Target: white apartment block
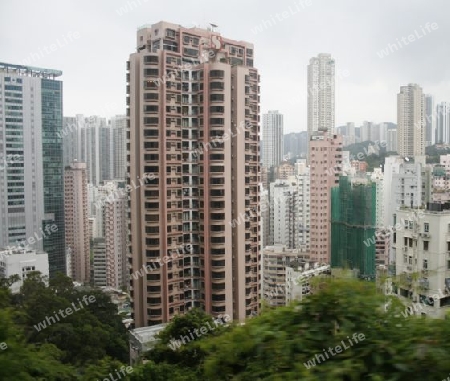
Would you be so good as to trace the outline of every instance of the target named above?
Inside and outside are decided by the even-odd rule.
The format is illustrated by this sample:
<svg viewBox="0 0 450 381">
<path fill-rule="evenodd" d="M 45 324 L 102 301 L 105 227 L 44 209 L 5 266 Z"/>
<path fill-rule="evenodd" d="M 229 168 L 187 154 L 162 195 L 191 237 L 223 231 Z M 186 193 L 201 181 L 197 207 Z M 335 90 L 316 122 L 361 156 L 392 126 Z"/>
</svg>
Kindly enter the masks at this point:
<svg viewBox="0 0 450 381">
<path fill-rule="evenodd" d="M 262 184 L 260 184 L 260 199 L 261 221 L 261 247 L 263 248 L 269 245 L 270 239 L 270 204 L 269 191 L 263 188 Z"/>
<path fill-rule="evenodd" d="M 435 165 L 433 166 L 432 181 L 432 202 L 441 203 L 450 202 L 450 155 L 440 155 L 440 164 Z"/>
<path fill-rule="evenodd" d="M 415 309 L 417 314 L 425 314 L 435 318 L 443 318 L 445 314 L 445 307 L 450 306 L 450 213 L 449 204 L 429 204 L 428 209 L 420 209 L 402 208 L 396 212 L 396 221 L 403 227 L 396 231 L 395 251 L 396 255 L 396 276 L 404 275 L 406 279 L 398 284 L 398 294 L 404 297 L 406 301 L 419 304 Z M 428 297 L 435 297 L 434 303 L 426 303 Z"/>
<path fill-rule="evenodd" d="M 95 259 L 95 249 L 94 252 L 94 276 L 98 279 L 93 282 L 100 282 L 98 286 L 106 286 L 118 289 L 127 284 L 128 276 L 128 272 L 126 259 L 127 247 L 127 219 L 126 215 L 127 205 L 127 193 L 120 182 L 115 182 L 111 181 L 97 187 L 93 186 L 89 187 L 91 209 L 95 212 L 93 215 L 93 237 L 97 243 L 97 259 Z M 102 267 L 104 262 L 105 268 Z"/>
<path fill-rule="evenodd" d="M 297 250 L 288 249 L 283 245 L 267 246 L 263 251 L 262 269 L 261 274 L 262 286 L 261 284 L 262 298 L 269 306 L 286 306 L 286 271 L 288 266 L 297 266 L 299 263 L 304 261 L 304 256 Z"/>
<path fill-rule="evenodd" d="M 295 300 L 302 300 L 307 295 L 311 294 L 311 284 L 310 282 L 312 278 L 322 275 L 331 275 L 331 270 L 330 265 L 321 264 L 316 262 L 306 262 L 300 261 L 300 263 L 293 262 L 286 266 L 285 301 L 286 305 L 288 305 Z"/>
<path fill-rule="evenodd" d="M 13 275 L 18 275 L 20 279 L 19 281 L 14 283 L 10 288 L 13 293 L 18 293 L 24 281 L 29 273 L 35 271 L 39 271 L 44 276 L 49 276 L 49 267 L 48 254 L 42 251 L 31 249 L 0 249 L 0 278 L 7 278 Z"/>
<path fill-rule="evenodd" d="M 399 172 L 393 175 L 392 180 L 392 186 L 389 199 L 391 207 L 389 213 L 393 216 L 398 207 L 404 206 L 416 208 L 424 206 L 425 192 L 425 185 L 422 179 L 422 165 L 418 163 L 407 162 L 400 165 Z"/>
<path fill-rule="evenodd" d="M 270 244 L 279 245 L 283 245 L 290 249 L 298 249 L 303 253 L 309 253 L 310 232 L 309 234 L 310 225 L 309 196 L 310 188 L 309 169 L 306 168 L 304 174 L 290 177 L 286 180 L 278 180 L 270 184 Z"/>
<path fill-rule="evenodd" d="M 291 203 L 294 199 L 295 187 L 295 182 L 287 180 L 276 180 L 275 182 L 270 184 L 270 206 L 271 222 L 270 227 L 271 241 L 275 245 L 284 245 L 288 248 L 292 248 L 289 244 L 293 238 L 290 230 L 292 206 Z"/>
<path fill-rule="evenodd" d="M 377 227 L 383 227 L 384 223 L 384 204 L 386 200 L 384 196 L 384 177 L 381 168 L 374 168 L 374 171 L 370 175 L 371 180 L 376 184 L 376 223 Z"/>
<path fill-rule="evenodd" d="M 284 140 L 283 117 L 284 116 L 275 110 L 273 111 L 269 111 L 267 114 L 263 114 L 263 122 L 262 126 L 263 134 L 263 148 L 262 163 L 266 168 L 277 167 L 283 161 L 284 151 Z"/>
</svg>

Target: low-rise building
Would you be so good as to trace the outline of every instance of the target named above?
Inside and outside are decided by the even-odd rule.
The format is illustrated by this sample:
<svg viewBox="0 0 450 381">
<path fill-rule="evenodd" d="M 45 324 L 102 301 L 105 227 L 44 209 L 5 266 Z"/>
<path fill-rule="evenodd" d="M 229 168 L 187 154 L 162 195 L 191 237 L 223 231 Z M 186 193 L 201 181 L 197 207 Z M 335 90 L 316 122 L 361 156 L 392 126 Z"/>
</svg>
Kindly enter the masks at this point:
<svg viewBox="0 0 450 381">
<path fill-rule="evenodd" d="M 396 222 L 395 245 L 397 282 L 393 290 L 404 299 L 406 303 L 419 303 L 422 308 L 416 310 L 416 314 L 424 314 L 437 318 L 443 318 L 450 303 L 450 203 L 442 204 L 428 203 L 426 209 L 414 208 L 400 208 L 396 213 Z M 433 303 L 429 302 L 431 296 Z"/>
<path fill-rule="evenodd" d="M 13 275 L 19 275 L 19 281 L 11 285 L 11 291 L 14 293 L 18 293 L 25 279 L 30 272 L 39 271 L 44 276 L 49 276 L 49 269 L 48 254 L 42 251 L 31 249 L 18 248 L 14 249 L 0 249 L 0 278 L 7 278 Z"/>
<path fill-rule="evenodd" d="M 161 324 L 145 327 L 136 328 L 129 331 L 130 360 L 130 365 L 136 365 L 142 361 L 142 355 L 146 352 L 150 351 L 156 344 L 159 340 L 157 336 L 167 325 L 167 323 L 163 323 Z"/>
</svg>

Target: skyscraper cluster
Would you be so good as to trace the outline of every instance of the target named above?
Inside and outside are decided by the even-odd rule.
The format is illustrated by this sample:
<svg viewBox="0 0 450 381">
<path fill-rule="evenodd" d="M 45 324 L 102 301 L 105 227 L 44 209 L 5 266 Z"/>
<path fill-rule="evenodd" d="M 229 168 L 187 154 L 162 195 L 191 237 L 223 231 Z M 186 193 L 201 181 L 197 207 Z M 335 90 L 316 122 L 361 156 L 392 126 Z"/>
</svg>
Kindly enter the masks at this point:
<svg viewBox="0 0 450 381">
<path fill-rule="evenodd" d="M 425 148 L 435 143 L 450 144 L 450 108 L 446 102 L 438 103 L 417 84 L 402 85 L 397 96 L 397 123 L 365 121 L 358 127 L 352 121 L 343 126 L 335 126 L 335 61 L 331 54 L 321 53 L 310 59 L 307 68 L 307 131 L 284 134 L 284 113 L 271 109 L 260 118 L 260 80 L 253 43 L 223 37 L 212 24 L 207 30 L 163 21 L 137 29 L 136 48 L 126 63 L 126 113 L 108 118 L 97 115 L 62 116 L 62 71 L 0 63 L 0 251 L 4 256 L 23 255 L 29 265 L 14 261 L 14 268 L 21 266 L 23 278 L 36 269 L 47 269 L 51 277 L 62 271 L 81 284 L 129 291 L 134 328 L 168 323 L 176 316 L 197 307 L 216 317 L 228 315 L 239 322 L 260 313 L 262 299 L 272 298 L 269 304 L 277 306 L 309 292 L 291 278 L 327 274 L 337 268 L 348 268 L 357 276 L 373 281 L 381 266 L 396 275 L 435 268 L 437 277 L 422 272 L 421 282 L 430 289 L 450 282 L 444 273 L 450 269 L 442 239 L 447 233 L 450 192 L 450 158 L 441 155 L 439 164 L 426 164 Z M 356 161 L 344 146 L 368 142 L 384 142 L 390 157 L 373 165 L 366 150 Z M 397 235 L 399 217 L 404 231 Z M 416 217 L 420 208 L 425 217 Z"/>
<path fill-rule="evenodd" d="M 105 118 L 96 115 L 88 117 L 79 114 L 74 117 L 64 117 L 64 126 L 61 133 L 64 150 L 64 165 L 67 166 L 75 160 L 86 163 L 87 167 L 88 183 L 97 186 L 107 181 L 114 180 L 125 180 L 126 166 L 126 119 L 125 115 L 119 115 L 112 117 L 109 121 Z"/>
</svg>

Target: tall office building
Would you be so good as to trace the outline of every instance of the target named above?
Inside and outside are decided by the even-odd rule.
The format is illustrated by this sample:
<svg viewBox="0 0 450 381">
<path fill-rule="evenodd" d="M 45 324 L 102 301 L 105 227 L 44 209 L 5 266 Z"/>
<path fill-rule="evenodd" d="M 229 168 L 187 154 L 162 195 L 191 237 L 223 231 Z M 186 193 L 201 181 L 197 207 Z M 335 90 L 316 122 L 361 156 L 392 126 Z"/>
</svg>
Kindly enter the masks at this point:
<svg viewBox="0 0 450 381">
<path fill-rule="evenodd" d="M 315 57 L 311 58 L 308 67 L 308 93 L 307 97 L 308 101 L 308 121 L 307 126 L 309 139 L 311 139 L 312 135 L 319 131 L 326 132 L 330 135 L 334 134 L 335 122 L 335 62 L 331 55 L 322 53 Z"/>
<path fill-rule="evenodd" d="M 277 167 L 283 161 L 284 149 L 283 115 L 276 111 L 269 111 L 268 114 L 263 114 L 263 161 L 262 159 L 263 164 L 266 168 Z"/>
<path fill-rule="evenodd" d="M 129 183 L 149 172 L 155 177 L 144 185 L 130 193 L 130 265 L 133 273 L 146 266 L 156 267 L 148 276 L 131 279 L 131 294 L 135 327 L 169 322 L 176 314 L 183 313 L 193 307 L 201 308 L 211 315 L 228 314 L 238 321 L 259 313 L 259 283 L 258 273 L 260 245 L 259 188 L 259 75 L 254 66 L 254 49 L 251 43 L 223 38 L 215 29 L 185 28 L 176 24 L 161 22 L 140 28 L 137 33 L 137 52 L 130 55 L 128 65 L 128 141 Z"/>
<path fill-rule="evenodd" d="M 2 137 L 0 141 L 0 211 L 0 247 L 15 245 L 26 240 L 31 248 L 48 252 L 50 276 L 54 276 L 58 271 L 65 273 L 64 227 L 63 158 L 61 133 L 62 127 L 62 82 L 56 79 L 62 75 L 61 71 L 4 63 L 0 63 L 0 133 Z M 56 225 L 50 234 L 46 233 L 45 227 Z"/>
<path fill-rule="evenodd" d="M 339 176 L 342 172 L 342 136 L 338 135 L 329 136 L 325 134 L 314 136 L 310 142 L 310 258 L 314 261 L 324 263 L 330 263 L 331 247 L 331 228 L 330 224 L 331 218 L 331 188 L 338 184 L 339 180 Z"/>
<path fill-rule="evenodd" d="M 432 95 L 426 93 L 425 98 L 425 146 L 429 146 L 435 144 L 436 133 L 435 130 L 435 114 L 434 99 Z"/>
<path fill-rule="evenodd" d="M 436 107 L 436 144 L 450 144 L 450 104 L 446 102 L 440 102 Z"/>
<path fill-rule="evenodd" d="M 82 283 L 90 283 L 90 241 L 89 226 L 88 203 L 87 183 L 86 164 L 81 162 L 73 162 L 70 166 L 66 167 L 64 178 L 65 210 L 66 232 L 66 248 L 70 254 L 71 268 L 71 274 L 68 274 L 74 281 Z"/>
<path fill-rule="evenodd" d="M 397 96 L 397 127 L 398 151 L 399 155 L 404 157 L 425 156 L 425 98 L 423 94 L 422 89 L 418 84 L 409 84 L 406 86 L 401 86 L 400 92 Z"/>
</svg>

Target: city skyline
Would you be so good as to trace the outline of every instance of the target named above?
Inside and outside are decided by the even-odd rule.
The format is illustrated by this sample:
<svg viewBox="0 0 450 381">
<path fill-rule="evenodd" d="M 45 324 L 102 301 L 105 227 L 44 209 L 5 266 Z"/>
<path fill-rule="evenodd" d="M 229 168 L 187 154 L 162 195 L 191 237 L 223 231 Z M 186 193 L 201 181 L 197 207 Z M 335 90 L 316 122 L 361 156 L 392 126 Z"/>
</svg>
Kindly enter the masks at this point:
<svg viewBox="0 0 450 381">
<path fill-rule="evenodd" d="M 403 83 L 418 83 L 427 94 L 433 94 L 436 103 L 450 100 L 450 73 L 445 66 L 445 49 L 440 49 L 450 29 L 445 22 L 445 11 L 450 5 L 444 1 L 437 1 L 432 8 L 421 2 L 399 2 L 392 4 L 386 1 L 361 7 L 357 1 L 350 0 L 336 4 L 331 1 L 294 1 L 281 4 L 265 4 L 239 3 L 243 13 L 247 13 L 246 21 L 228 23 L 238 2 L 231 2 L 221 5 L 221 12 L 212 4 L 200 1 L 197 8 L 180 2 L 175 5 L 183 17 L 174 16 L 159 3 L 152 5 L 145 1 L 136 2 L 137 7 L 130 7 L 126 1 L 117 0 L 92 5 L 82 1 L 59 11 L 59 2 L 45 9 L 31 2 L 25 2 L 29 12 L 17 20 L 7 19 L 8 12 L 0 12 L 0 31 L 13 27 L 17 33 L 11 38 L 5 39 L 8 33 L 0 33 L 0 42 L 3 48 L 3 61 L 17 63 L 29 60 L 29 65 L 63 70 L 65 86 L 64 115 L 84 114 L 89 115 L 99 114 L 108 118 L 125 112 L 123 92 L 125 81 L 123 74 L 127 53 L 135 48 L 132 36 L 139 25 L 166 20 L 188 26 L 200 25 L 205 28 L 210 22 L 219 25 L 221 34 L 254 43 L 261 72 L 261 113 L 275 108 L 285 115 L 285 133 L 306 130 L 307 118 L 306 85 L 307 77 L 305 68 L 311 58 L 321 52 L 329 52 L 336 61 L 336 127 L 352 121 L 358 125 L 364 120 L 383 122 L 396 120 L 395 100 L 398 89 Z M 102 36 L 98 31 L 98 25 L 108 32 L 108 41 L 114 41 L 114 50 L 109 50 L 107 66 L 99 48 Z M 54 14 L 52 28 L 47 28 L 38 21 Z M 377 53 L 390 45 L 398 46 L 381 59 Z M 408 16 L 399 24 L 397 19 L 403 7 L 408 6 Z M 10 12 L 21 12 L 22 4 L 9 3 Z M 403 43 L 403 38 L 412 34 L 422 36 L 415 41 Z M 425 33 L 427 23 L 437 23 L 438 29 Z M 26 50 L 16 42 L 26 39 L 30 48 Z M 344 17 L 348 26 L 343 25 L 337 14 Z M 102 67 L 102 76 L 92 67 Z M 306 39 L 296 36 L 309 36 L 313 32 L 315 37 Z M 433 71 L 428 70 L 433 55 Z M 356 48 L 359 59 L 352 59 Z M 276 90 L 281 87 L 287 90 L 282 93 Z M 33 34 L 26 33 L 32 27 Z"/>
</svg>

